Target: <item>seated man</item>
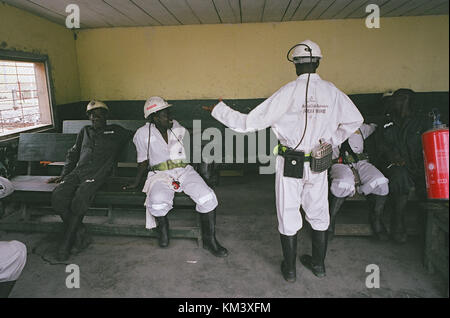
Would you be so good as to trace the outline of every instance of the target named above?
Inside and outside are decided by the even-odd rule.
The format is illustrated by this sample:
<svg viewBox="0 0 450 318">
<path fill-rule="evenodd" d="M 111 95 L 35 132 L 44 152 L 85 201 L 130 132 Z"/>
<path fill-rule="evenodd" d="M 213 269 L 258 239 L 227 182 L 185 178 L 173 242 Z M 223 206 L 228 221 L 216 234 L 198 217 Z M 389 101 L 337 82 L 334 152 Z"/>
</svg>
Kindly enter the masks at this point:
<svg viewBox="0 0 450 318">
<path fill-rule="evenodd" d="M 393 205 L 391 217 L 391 235 L 395 242 L 402 243 L 406 242 L 407 238 L 405 219 L 405 215 L 408 198 L 412 188 L 415 188 L 417 196 L 425 198 L 425 176 L 421 135 L 432 126 L 432 122 L 430 118 L 420 116 L 417 112 L 415 100 L 415 92 L 409 89 L 398 89 L 388 100 L 385 107 L 385 113 L 384 124 L 376 133 L 377 138 L 378 166 L 390 180 L 390 189 L 389 200 Z"/>
<path fill-rule="evenodd" d="M 369 162 L 368 157 L 364 152 L 364 140 L 375 131 L 376 125 L 363 123 L 359 129 L 353 134 L 340 146 L 333 149 L 333 164 L 331 168 L 330 177 L 331 178 L 330 216 L 329 237 L 331 238 L 334 233 L 336 216 L 341 206 L 347 197 L 355 195 L 355 191 L 361 194 L 365 195 L 371 204 L 370 221 L 374 234 L 378 240 L 387 240 L 387 235 L 381 221 L 381 217 L 389 191 L 388 180 L 376 167 Z"/>
<path fill-rule="evenodd" d="M 22 243 L 14 240 L 15 241 L 0 241 L 0 298 L 7 298 L 15 284 L 21 273 L 25 265 L 27 257 L 27 250 L 26 246 Z"/>
<path fill-rule="evenodd" d="M 86 113 L 93 125 L 83 127 L 79 133 L 75 144 L 67 153 L 65 166 L 60 177 L 53 178 L 47 181 L 60 183 L 54 190 L 52 194 L 52 204 L 54 209 L 63 219 L 65 229 L 63 240 L 59 248 L 57 258 L 62 261 L 68 259 L 74 241 L 76 241 L 76 247 L 80 249 L 86 248 L 90 241 L 82 224 L 82 220 L 87 211 L 94 196 L 110 175 L 118 154 L 127 141 L 131 138 L 132 132 L 117 125 L 107 125 L 107 115 L 109 110 L 106 104 L 93 100 L 87 106 Z"/>
<path fill-rule="evenodd" d="M 137 151 L 138 171 L 134 183 L 123 188 L 128 189 L 133 189 L 138 187 L 145 172 L 149 170 L 143 190 L 148 195 L 145 203 L 147 210 L 147 217 L 146 228 L 155 228 L 154 216 L 158 224 L 159 242 L 160 247 L 167 247 L 169 243 L 169 227 L 167 214 L 172 208 L 174 193 L 184 191 L 196 204 L 196 209 L 201 215 L 201 220 L 204 248 L 210 251 L 214 256 L 225 257 L 228 253 L 226 249 L 220 245 L 215 236 L 215 209 L 218 203 L 215 193 L 205 182 L 192 166 L 182 162 L 186 158 L 184 146 L 182 142 L 186 129 L 175 120 L 171 120 L 167 109 L 170 105 L 160 97 L 150 97 L 144 105 L 144 117 L 150 121 L 144 126 L 138 129 L 133 139 Z"/>
</svg>

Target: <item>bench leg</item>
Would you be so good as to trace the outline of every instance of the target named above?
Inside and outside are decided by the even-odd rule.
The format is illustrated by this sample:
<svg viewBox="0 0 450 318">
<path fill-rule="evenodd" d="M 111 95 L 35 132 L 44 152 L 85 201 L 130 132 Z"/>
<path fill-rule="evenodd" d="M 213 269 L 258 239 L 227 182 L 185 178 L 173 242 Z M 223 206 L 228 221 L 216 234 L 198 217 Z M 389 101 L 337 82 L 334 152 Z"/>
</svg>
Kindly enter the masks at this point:
<svg viewBox="0 0 450 318">
<path fill-rule="evenodd" d="M 29 221 L 30 219 L 30 212 L 27 208 L 27 204 L 23 202 L 21 204 L 21 212 L 22 220 L 25 221 Z"/>
<path fill-rule="evenodd" d="M 108 205 L 108 221 L 106 221 L 110 224 L 113 224 L 114 222 L 113 213 L 113 209 L 112 205 Z"/>
<path fill-rule="evenodd" d="M 0 200 L 0 220 L 5 214 L 5 205 L 3 201 L 4 200 Z"/>
<path fill-rule="evenodd" d="M 203 232 L 201 224 L 201 218 L 200 213 L 197 213 L 196 211 L 196 215 L 197 225 L 199 229 L 199 233 L 197 237 L 197 242 L 199 247 L 202 248 L 203 248 Z"/>
</svg>

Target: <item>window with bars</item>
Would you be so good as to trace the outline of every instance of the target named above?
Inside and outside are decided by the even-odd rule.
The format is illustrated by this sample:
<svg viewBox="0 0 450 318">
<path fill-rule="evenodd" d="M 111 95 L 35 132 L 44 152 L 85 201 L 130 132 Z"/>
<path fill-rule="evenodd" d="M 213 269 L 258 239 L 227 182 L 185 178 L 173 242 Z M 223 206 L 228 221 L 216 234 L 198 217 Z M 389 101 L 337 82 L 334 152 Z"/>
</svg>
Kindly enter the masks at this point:
<svg viewBox="0 0 450 318">
<path fill-rule="evenodd" d="M 49 94 L 45 62 L 22 61 L 3 59 L 0 56 L 0 140 L 16 136 L 21 132 L 29 130 L 38 130 L 49 126 L 53 127 L 53 119 Z"/>
</svg>

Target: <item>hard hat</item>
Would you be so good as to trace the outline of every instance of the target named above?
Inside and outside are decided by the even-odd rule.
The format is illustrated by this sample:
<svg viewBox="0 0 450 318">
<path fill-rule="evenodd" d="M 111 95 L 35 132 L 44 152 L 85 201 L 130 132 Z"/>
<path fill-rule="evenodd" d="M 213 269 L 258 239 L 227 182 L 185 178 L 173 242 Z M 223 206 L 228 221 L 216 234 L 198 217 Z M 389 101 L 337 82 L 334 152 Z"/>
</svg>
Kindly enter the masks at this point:
<svg viewBox="0 0 450 318">
<path fill-rule="evenodd" d="M 395 93 L 391 90 L 387 90 L 389 91 L 384 92 L 382 96 L 382 98 L 388 97 L 393 95 Z"/>
<path fill-rule="evenodd" d="M 295 63 L 307 63 L 316 62 L 319 60 L 323 57 L 321 51 L 320 47 L 314 42 L 310 40 L 306 40 L 296 45 L 292 55 L 293 61 Z M 313 57 L 312 59 L 309 57 Z"/>
<path fill-rule="evenodd" d="M 144 106 L 144 118 L 146 118 L 151 114 L 159 111 L 168 107 L 172 106 L 172 104 L 168 104 L 163 98 L 156 96 L 154 96 L 149 98 L 146 102 Z"/>
<path fill-rule="evenodd" d="M 95 100 L 91 100 L 87 106 L 86 110 L 86 114 L 87 113 L 94 109 L 101 108 L 105 109 L 105 110 L 109 111 L 109 109 L 106 104 L 100 101 Z"/>
</svg>

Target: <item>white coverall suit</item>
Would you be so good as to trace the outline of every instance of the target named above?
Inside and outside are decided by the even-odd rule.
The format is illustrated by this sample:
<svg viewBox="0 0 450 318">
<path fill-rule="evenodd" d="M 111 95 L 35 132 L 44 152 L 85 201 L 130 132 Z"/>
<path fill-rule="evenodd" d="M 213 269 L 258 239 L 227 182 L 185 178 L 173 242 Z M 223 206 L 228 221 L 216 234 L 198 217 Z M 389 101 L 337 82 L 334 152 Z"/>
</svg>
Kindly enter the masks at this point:
<svg viewBox="0 0 450 318">
<path fill-rule="evenodd" d="M 331 180 L 331 191 L 333 195 L 339 198 L 343 198 L 354 195 L 356 190 L 361 194 L 366 195 L 373 194 L 381 196 L 387 195 L 389 191 L 388 183 L 389 181 L 381 172 L 366 159 L 360 160 L 356 163 L 345 164 L 337 163 L 332 165 L 330 173 Z M 364 140 L 374 132 L 376 128 L 376 124 L 364 124 L 347 139 L 350 147 L 355 154 L 362 154 L 364 150 Z M 352 167 L 354 168 L 359 176 L 360 184 L 355 190 L 355 177 L 352 171 Z M 340 146 L 333 148 L 333 159 L 339 158 L 340 154 Z"/>
<path fill-rule="evenodd" d="M 248 114 L 243 114 L 228 107 L 225 103 L 221 102 L 214 107 L 212 116 L 235 131 L 244 133 L 264 129 L 270 126 L 281 144 L 293 148 L 297 145 L 303 134 L 305 123 L 305 93 L 308 74 L 302 74 L 295 80 L 282 87 Z M 327 171 L 317 173 L 310 170 L 309 162 L 305 162 L 302 180 L 283 176 L 284 158 L 277 155 L 276 164 L 276 206 L 279 225 L 278 229 L 281 234 L 289 236 L 295 235 L 302 227 L 302 218 L 299 210 L 301 205 L 306 213 L 306 219 L 314 230 L 325 231 L 329 225 L 328 190 Z M 319 145 L 321 139 L 334 145 L 339 145 L 353 133 L 363 122 L 362 116 L 351 100 L 331 83 L 321 79 L 318 74 L 312 73 L 310 77 L 308 92 L 308 119 L 306 132 L 302 144 L 295 150 L 310 153 L 312 149 Z"/>
<path fill-rule="evenodd" d="M 218 203 L 217 198 L 214 192 L 194 169 L 190 164 L 185 167 L 180 167 L 163 171 L 149 171 L 143 190 L 147 194 L 147 198 L 145 202 L 146 210 L 146 228 L 149 229 L 156 227 L 155 217 L 165 216 L 172 209 L 174 196 L 175 192 L 186 192 L 196 204 L 196 210 L 201 213 L 207 213 L 212 211 L 217 207 Z M 186 129 L 180 125 L 177 121 L 173 120 L 173 128 L 168 130 L 168 144 L 154 124 L 149 128 L 150 122 L 137 130 L 133 139 L 137 152 L 137 162 L 141 162 L 149 160 L 149 167 L 153 166 L 169 160 L 186 160 L 185 150 L 182 143 Z M 179 189 L 175 189 L 172 182 L 177 180 L 180 184 Z M 151 130 L 150 143 L 149 140 L 149 130 Z"/>
</svg>

